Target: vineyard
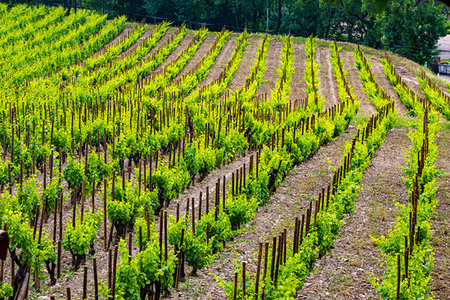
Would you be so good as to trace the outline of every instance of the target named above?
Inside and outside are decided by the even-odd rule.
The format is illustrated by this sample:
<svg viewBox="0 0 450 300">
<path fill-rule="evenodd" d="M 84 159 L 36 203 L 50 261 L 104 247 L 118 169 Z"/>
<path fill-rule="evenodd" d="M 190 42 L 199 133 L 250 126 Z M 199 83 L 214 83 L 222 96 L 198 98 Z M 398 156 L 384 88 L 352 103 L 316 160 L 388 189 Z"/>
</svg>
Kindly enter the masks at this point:
<svg viewBox="0 0 450 300">
<path fill-rule="evenodd" d="M 225 27 L 220 33 L 203 28 L 192 30 L 165 22 L 155 25 L 128 23 L 125 17 L 109 18 L 91 11 L 53 7 L 0 4 L 0 217 L 0 299 L 315 299 L 338 298 L 361 299 L 447 299 L 450 295 L 448 226 L 449 222 L 450 92 L 445 84 L 425 68 L 399 56 L 365 47 L 310 38 L 229 32 Z M 7 245 L 6 256 L 2 257 L 2 245 Z"/>
</svg>

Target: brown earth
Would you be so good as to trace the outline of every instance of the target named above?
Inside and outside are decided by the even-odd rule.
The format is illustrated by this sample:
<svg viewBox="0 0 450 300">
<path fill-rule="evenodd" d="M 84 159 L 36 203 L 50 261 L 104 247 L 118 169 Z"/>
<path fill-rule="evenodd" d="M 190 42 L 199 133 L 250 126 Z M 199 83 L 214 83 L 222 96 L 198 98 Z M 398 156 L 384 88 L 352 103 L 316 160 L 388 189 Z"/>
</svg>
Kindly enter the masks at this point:
<svg viewBox="0 0 450 300">
<path fill-rule="evenodd" d="M 349 52 L 343 52 L 340 57 L 344 59 L 343 66 L 348 73 L 347 77 L 351 86 L 353 87 L 353 92 L 361 103 L 360 108 L 360 114 L 367 116 L 372 115 L 377 113 L 373 105 L 368 99 L 366 95 L 363 90 L 363 85 L 360 79 L 359 75 L 359 71 L 355 65 L 355 61 L 354 58 L 353 53 Z"/>
<path fill-rule="evenodd" d="M 381 63 L 380 58 L 372 56 L 373 57 L 369 57 L 369 61 L 370 61 L 372 65 L 370 68 L 378 83 L 395 102 L 395 106 L 399 115 L 404 115 L 407 111 L 406 107 L 402 104 L 400 100 L 392 86 L 389 81 L 386 77 L 383 67 Z"/>
<path fill-rule="evenodd" d="M 262 41 L 261 39 L 249 38 L 249 44 L 244 54 L 240 64 L 231 82 L 228 87 L 231 90 L 235 92 L 241 88 L 244 84 L 245 79 L 250 73 L 250 68 L 252 67 L 253 63 L 256 58 L 257 50 Z"/>
<path fill-rule="evenodd" d="M 227 245 L 214 261 L 214 262 L 204 269 L 199 271 L 197 277 L 187 277 L 186 282 L 182 284 L 180 290 L 172 294 L 172 299 L 225 299 L 223 289 L 218 286 L 215 276 L 228 281 L 232 280 L 235 266 L 233 260 L 238 258 L 238 263 L 248 261 L 249 272 L 254 271 L 254 265 L 258 243 L 270 237 L 273 233 L 278 234 L 284 227 L 290 231 L 293 219 L 305 211 L 309 202 L 305 195 L 317 196 L 322 187 L 328 183 L 332 174 L 330 167 L 339 165 L 345 144 L 355 132 L 355 128 L 351 127 L 335 141 L 321 147 L 311 158 L 295 167 L 291 171 L 275 193 L 264 207 L 260 207 L 252 220 L 244 226 L 243 232 Z"/>
<path fill-rule="evenodd" d="M 434 250 L 435 256 L 434 266 L 430 285 L 436 299 L 450 299 L 450 276 L 449 272 L 450 258 L 450 240 L 449 236 L 450 216 L 450 176 L 449 178 L 450 166 L 449 160 L 450 154 L 450 133 L 448 129 L 441 129 L 437 136 L 436 142 L 439 148 L 439 155 L 436 161 L 436 167 L 443 174 L 436 180 L 439 187 L 437 194 L 438 204 L 431 221 L 431 229 L 433 233 L 431 244 Z"/>
<path fill-rule="evenodd" d="M 257 97 L 267 97 L 268 100 L 271 96 L 271 91 L 275 89 L 278 78 L 277 70 L 282 66 L 280 66 L 282 50 L 284 46 L 283 42 L 279 40 L 271 40 L 268 49 L 268 54 L 266 64 L 266 70 L 264 74 L 262 79 L 262 83 L 257 93 Z"/>
<path fill-rule="evenodd" d="M 290 103 L 294 103 L 297 101 L 302 101 L 308 96 L 304 91 L 306 88 L 306 83 L 301 80 L 303 80 L 305 65 L 306 60 L 305 49 L 304 45 L 293 44 L 294 54 L 294 65 L 295 69 L 292 77 L 290 87 L 291 85 Z"/>
<path fill-rule="evenodd" d="M 219 54 L 216 58 L 215 62 L 205 79 L 201 82 L 197 88 L 202 88 L 207 86 L 213 81 L 218 79 L 222 71 L 231 57 L 236 46 L 236 39 L 229 37 L 226 42 L 224 46 Z"/>
<path fill-rule="evenodd" d="M 216 38 L 216 36 L 212 37 L 212 36 L 207 35 L 192 59 L 187 64 L 182 71 L 175 79 L 175 81 L 181 78 L 186 74 L 194 69 L 198 64 L 207 54 L 210 50 L 211 46 L 214 42 Z"/>
<path fill-rule="evenodd" d="M 393 204 L 393 197 L 400 203 L 405 203 L 409 200 L 406 188 L 401 177 L 402 173 L 400 166 L 404 166 L 405 162 L 403 158 L 405 148 L 409 147 L 410 141 L 406 135 L 408 131 L 404 129 L 393 129 L 387 136 L 382 146 L 375 154 L 369 167 L 364 173 L 361 189 L 355 201 L 355 212 L 345 217 L 343 225 L 335 242 L 335 246 L 331 253 L 316 262 L 314 266 L 314 270 L 305 281 L 303 289 L 298 292 L 297 299 L 329 299 L 333 298 L 356 299 L 379 299 L 378 293 L 371 283 L 371 276 L 379 277 L 381 273 L 380 264 L 381 258 L 378 248 L 371 238 L 373 236 L 387 235 L 388 229 L 395 224 L 397 210 Z"/>
<path fill-rule="evenodd" d="M 337 88 L 337 84 L 333 74 L 333 71 L 330 58 L 331 53 L 329 48 L 322 47 L 318 47 L 316 51 L 316 60 L 319 66 L 319 85 L 320 97 L 324 99 L 324 109 L 331 107 L 339 103 L 339 94 Z"/>
</svg>

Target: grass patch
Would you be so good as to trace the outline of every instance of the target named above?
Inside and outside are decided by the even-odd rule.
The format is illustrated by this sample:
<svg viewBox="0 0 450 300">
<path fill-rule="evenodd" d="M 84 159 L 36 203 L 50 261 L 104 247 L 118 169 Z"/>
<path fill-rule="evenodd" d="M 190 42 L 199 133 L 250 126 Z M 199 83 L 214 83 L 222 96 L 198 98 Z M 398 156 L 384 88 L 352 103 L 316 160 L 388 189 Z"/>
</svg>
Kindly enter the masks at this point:
<svg viewBox="0 0 450 300">
<path fill-rule="evenodd" d="M 356 126 L 363 125 L 367 122 L 370 117 L 371 116 L 368 116 L 360 114 L 356 114 L 353 118 L 350 123 L 350 125 Z"/>
<path fill-rule="evenodd" d="M 412 128 L 417 122 L 417 118 L 413 116 L 405 115 L 397 118 L 394 125 L 393 124 L 393 128 Z"/>
</svg>

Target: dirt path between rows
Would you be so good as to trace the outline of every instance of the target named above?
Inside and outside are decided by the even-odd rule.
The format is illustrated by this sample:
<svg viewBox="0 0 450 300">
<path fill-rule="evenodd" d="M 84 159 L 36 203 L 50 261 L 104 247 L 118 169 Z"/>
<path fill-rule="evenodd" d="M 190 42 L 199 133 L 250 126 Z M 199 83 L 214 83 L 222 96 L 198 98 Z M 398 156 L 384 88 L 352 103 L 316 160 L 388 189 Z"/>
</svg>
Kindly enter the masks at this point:
<svg viewBox="0 0 450 300">
<path fill-rule="evenodd" d="M 433 233 L 431 244 L 435 253 L 435 258 L 431 281 L 430 285 L 432 290 L 435 294 L 435 299 L 450 299 L 450 276 L 449 272 L 450 258 L 450 240 L 449 236 L 450 218 L 450 164 L 449 160 L 450 154 L 450 130 L 444 128 L 438 133 L 436 141 L 439 148 L 439 155 L 436 162 L 437 169 L 445 174 L 437 179 L 437 183 L 439 187 L 437 194 L 438 205 L 431 220 L 431 229 Z"/>
<path fill-rule="evenodd" d="M 346 216 L 332 252 L 316 262 L 314 267 L 318 272 L 312 272 L 306 280 L 303 289 L 298 292 L 297 299 L 325 299 L 334 298 L 357 299 L 378 299 L 377 292 L 371 283 L 371 273 L 378 277 L 381 275 L 380 262 L 380 251 L 370 236 L 380 237 L 380 235 L 387 235 L 389 228 L 395 224 L 397 211 L 393 204 L 393 195 L 400 203 L 406 203 L 408 199 L 407 189 L 401 177 L 402 173 L 400 166 L 405 166 L 405 162 L 403 157 L 405 148 L 409 147 L 410 141 L 407 135 L 408 129 L 393 129 L 387 136 L 383 145 L 375 154 L 370 166 L 363 176 L 363 181 L 361 189 L 356 199 L 355 212 L 351 215 Z"/>
<path fill-rule="evenodd" d="M 151 29 L 147 29 L 149 30 L 146 30 L 139 40 L 130 47 L 119 56 L 116 60 L 120 60 L 129 55 L 130 53 L 135 52 L 136 49 L 143 44 L 144 40 L 152 36 L 153 30 Z"/>
<path fill-rule="evenodd" d="M 276 88 L 276 83 L 279 78 L 277 70 L 280 66 L 282 52 L 284 45 L 283 41 L 277 40 L 271 40 L 268 49 L 268 54 L 266 64 L 266 71 L 265 71 L 262 79 L 262 83 L 257 93 L 257 97 L 262 97 L 267 96 L 268 100 L 271 96 L 271 91 Z"/>
<path fill-rule="evenodd" d="M 329 48 L 325 47 L 318 47 L 317 50 L 316 60 L 317 60 L 319 67 L 319 87 L 320 97 L 324 99 L 324 110 L 334 105 L 339 103 L 339 96 L 337 88 L 337 84 L 335 79 L 333 75 L 334 73 L 332 67 L 330 58 L 331 52 Z"/>
<path fill-rule="evenodd" d="M 92 55 L 87 58 L 88 59 L 91 57 L 95 57 L 99 55 L 101 55 L 113 45 L 126 36 L 128 33 L 133 31 L 133 28 L 127 27 L 122 31 L 122 32 L 117 35 L 114 39 L 109 42 L 103 47 Z"/>
<path fill-rule="evenodd" d="M 223 289 L 218 286 L 213 273 L 223 280 L 232 280 L 234 267 L 233 259 L 238 258 L 239 263 L 246 260 L 249 262 L 249 272 L 253 272 L 258 242 L 274 234 L 278 234 L 283 228 L 291 227 L 294 217 L 301 215 L 301 212 L 305 211 L 309 202 L 305 199 L 303 195 L 317 196 L 322 187 L 328 183 L 332 173 L 329 166 L 337 166 L 340 161 L 345 144 L 355 132 L 356 128 L 351 127 L 335 141 L 323 146 L 308 160 L 293 168 L 279 188 L 271 197 L 267 205 L 259 208 L 255 216 L 248 224 L 244 225 L 243 233 L 228 243 L 226 247 L 211 265 L 198 272 L 198 277 L 188 276 L 179 291 L 173 291 L 172 299 L 225 299 Z"/>
<path fill-rule="evenodd" d="M 396 66 L 397 73 L 407 85 L 408 87 L 414 91 L 414 93 L 423 97 L 423 94 L 418 81 L 415 75 L 407 68 L 402 64 L 398 63 L 394 65 Z"/>
<path fill-rule="evenodd" d="M 200 83 L 197 89 L 200 89 L 207 86 L 213 81 L 217 80 L 231 57 L 236 46 L 236 38 L 228 38 L 224 46 L 219 54 L 216 58 L 215 62 L 205 79 Z"/>
<path fill-rule="evenodd" d="M 395 102 L 395 106 L 399 115 L 403 115 L 407 113 L 407 109 L 403 104 L 398 97 L 396 92 L 384 73 L 384 69 L 379 58 L 371 56 L 368 59 L 372 65 L 370 68 L 378 83 Z"/>
<path fill-rule="evenodd" d="M 240 64 L 231 82 L 228 87 L 231 91 L 236 91 L 241 88 L 244 84 L 245 79 L 250 73 L 250 69 L 252 66 L 257 54 L 257 50 L 262 41 L 261 39 L 249 38 L 249 44 L 244 54 Z"/>
<path fill-rule="evenodd" d="M 193 58 L 189 61 L 180 74 L 176 77 L 174 81 L 175 81 L 181 78 L 195 68 L 200 61 L 205 57 L 210 50 L 212 45 L 214 42 L 216 38 L 216 36 L 211 36 L 207 35 L 199 49 L 197 50 Z"/>
<path fill-rule="evenodd" d="M 160 71 L 167 66 L 172 62 L 175 62 L 178 57 L 179 54 L 186 50 L 190 42 L 194 39 L 194 35 L 187 34 L 178 46 L 168 57 L 153 73 L 156 73 Z"/>
<path fill-rule="evenodd" d="M 169 30 L 159 41 L 145 56 L 142 60 L 144 61 L 150 59 L 151 55 L 157 51 L 164 48 L 169 40 L 170 39 L 175 35 L 173 32 L 169 32 Z M 138 62 L 137 66 L 139 64 Z"/>
<path fill-rule="evenodd" d="M 304 44 L 298 45 L 300 44 L 293 44 L 294 52 L 294 65 L 295 69 L 292 77 L 290 87 L 291 87 L 290 102 L 294 103 L 297 101 L 303 101 L 308 96 L 304 91 L 306 88 L 306 83 L 301 80 L 303 80 L 305 65 L 306 57 L 305 52 L 305 48 Z"/>
<path fill-rule="evenodd" d="M 368 100 L 367 96 L 363 90 L 363 85 L 361 80 L 359 76 L 359 71 L 356 67 L 354 57 L 352 52 L 341 52 L 341 58 L 344 58 L 343 64 L 344 70 L 348 72 L 347 78 L 348 78 L 350 84 L 353 88 L 353 92 L 361 103 L 360 108 L 360 113 L 365 116 L 369 116 L 377 113 L 372 103 Z"/>
</svg>

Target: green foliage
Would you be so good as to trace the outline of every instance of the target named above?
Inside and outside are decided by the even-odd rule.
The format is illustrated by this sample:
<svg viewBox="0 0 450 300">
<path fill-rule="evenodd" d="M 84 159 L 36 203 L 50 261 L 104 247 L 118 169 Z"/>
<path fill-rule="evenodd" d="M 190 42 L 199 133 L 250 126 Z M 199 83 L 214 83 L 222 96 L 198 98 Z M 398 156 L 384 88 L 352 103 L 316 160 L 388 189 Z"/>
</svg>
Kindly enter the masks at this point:
<svg viewBox="0 0 450 300">
<path fill-rule="evenodd" d="M 12 297 L 13 295 L 13 290 L 12 286 L 9 283 L 5 283 L 0 286 L 0 298 L 5 298 Z"/>
<path fill-rule="evenodd" d="M 431 63 L 432 58 L 436 53 L 436 48 L 437 40 L 442 36 L 446 35 L 446 28 L 445 24 L 446 18 L 444 14 L 445 9 L 441 6 L 437 5 L 434 0 L 421 1 L 419 3 L 413 0 L 399 1 L 390 0 L 384 12 L 375 22 L 383 36 L 383 43 L 386 48 L 421 64 L 427 63 Z M 400 45 L 403 47 L 396 47 Z"/>
<path fill-rule="evenodd" d="M 203 216 L 198 222 L 196 229 L 196 234 L 197 238 L 205 240 L 207 229 L 209 226 L 209 243 L 213 253 L 216 253 L 222 250 L 224 242 L 230 240 L 233 235 L 231 228 L 231 224 L 230 220 L 229 215 L 221 210 L 218 212 L 217 221 L 215 221 L 215 210 L 220 208 L 216 207 L 207 214 Z"/>
<path fill-rule="evenodd" d="M 392 99 L 385 97 L 386 94 L 382 87 L 378 85 L 377 81 L 370 69 L 371 64 L 368 61 L 364 56 L 363 52 L 359 48 L 355 47 L 354 58 L 355 56 L 355 64 L 360 70 L 360 77 L 363 84 L 363 90 L 367 95 L 368 99 L 372 102 L 376 110 L 379 111 L 392 101 Z"/>
<path fill-rule="evenodd" d="M 177 196 L 179 192 L 187 186 L 190 181 L 190 177 L 188 171 L 181 166 L 173 168 L 164 165 L 161 166 L 153 173 L 152 178 L 153 182 L 155 183 L 158 190 L 158 197 L 160 205 L 173 199 Z"/>
<path fill-rule="evenodd" d="M 91 151 L 88 156 L 87 164 L 86 169 L 86 178 L 89 183 L 92 183 L 93 180 L 98 183 L 99 182 L 106 178 L 110 174 L 111 170 L 112 167 L 110 163 L 109 164 L 105 164 L 102 159 L 96 152 L 92 151 Z"/>
<path fill-rule="evenodd" d="M 429 296 L 431 291 L 429 284 L 434 263 L 434 253 L 431 244 L 432 233 L 430 227 L 431 217 L 437 205 L 436 193 L 438 188 L 435 181 L 437 174 L 435 163 L 437 156 L 438 148 L 435 143 L 436 135 L 439 129 L 439 115 L 430 109 L 427 119 L 423 117 L 417 121 L 415 130 L 411 130 L 409 136 L 412 142 L 408 155 L 405 159 L 408 167 L 402 167 L 405 175 L 403 179 L 408 189 L 408 193 L 411 200 L 414 191 L 413 181 L 419 179 L 419 196 L 417 202 L 417 218 L 413 232 L 415 236 L 414 243 L 409 239 L 409 246 L 414 248 L 408 259 L 408 270 L 409 275 L 401 280 L 400 289 L 400 299 L 433 299 Z M 411 228 L 410 219 L 413 208 L 411 201 L 404 205 L 396 203 L 400 213 L 397 217 L 396 223 L 389 231 L 387 235 L 379 238 L 372 238 L 378 246 L 383 256 L 383 260 L 381 266 L 384 270 L 383 277 L 379 280 L 373 277 L 372 283 L 380 293 L 382 297 L 395 298 L 397 294 L 397 256 L 400 254 L 401 270 L 405 270 L 405 237 L 409 236 Z M 425 139 L 428 139 L 428 152 L 425 157 L 422 173 L 418 173 L 419 162 L 417 153 L 421 151 Z M 424 122 L 428 122 L 428 137 L 424 132 Z"/>
<path fill-rule="evenodd" d="M 306 83 L 306 90 L 304 91 L 307 95 L 307 104 L 306 111 L 313 113 L 322 112 L 324 104 L 324 99 L 320 98 L 319 85 L 318 69 L 318 64 L 316 60 L 316 50 L 317 48 L 316 39 L 311 36 L 305 41 L 305 52 L 307 59 L 305 63 L 304 75 L 302 80 Z"/>
<path fill-rule="evenodd" d="M 56 199 L 58 199 L 61 188 L 60 183 L 59 184 L 60 179 L 58 177 L 54 177 L 51 181 L 47 186 L 46 189 L 42 189 L 41 199 L 41 203 L 44 205 L 47 216 L 48 216 L 52 213 L 55 208 Z"/>
<path fill-rule="evenodd" d="M 226 206 L 225 211 L 229 218 L 231 224 L 234 228 L 238 228 L 242 224 L 246 223 L 252 219 L 255 213 L 258 206 L 258 202 L 256 198 L 250 198 L 246 195 L 238 195 L 235 197 L 230 197 L 229 195 Z M 257 196 L 259 191 L 264 192 L 260 190 L 256 192 Z M 268 189 L 266 195 L 268 199 Z"/>
<path fill-rule="evenodd" d="M 188 231 L 189 219 L 185 216 L 177 222 L 172 218 L 170 223 L 175 223 L 168 227 L 168 240 L 170 244 L 176 246 L 180 249 L 182 232 L 184 229 L 184 238 L 182 246 L 186 263 L 194 268 L 194 270 L 199 270 L 205 267 L 211 259 L 212 251 L 212 242 L 214 242 L 214 238 L 210 236 L 210 243 L 206 244 L 206 226 L 200 227 L 200 220 L 195 235 L 192 231 Z"/>
<path fill-rule="evenodd" d="M 68 162 L 66 166 L 63 171 L 63 178 L 68 182 L 69 188 L 73 189 L 76 187 L 80 192 L 82 184 L 86 179 L 85 174 L 85 168 L 84 163 L 80 161 L 76 161 L 73 157 L 69 157 Z"/>
<path fill-rule="evenodd" d="M 29 220 L 26 215 L 18 211 L 7 210 L 2 212 L 2 222 L 7 225 L 8 229 L 8 233 L 10 240 L 10 251 L 17 251 L 21 250 L 21 263 L 25 262 L 27 255 L 32 255 L 34 250 L 33 235 L 33 229 L 29 226 L 28 222 Z"/>
<path fill-rule="evenodd" d="M 443 95 L 442 90 L 435 85 L 437 84 L 430 85 L 427 76 L 426 78 L 424 73 L 421 76 L 417 76 L 418 81 L 425 98 L 429 100 L 436 109 L 440 111 L 447 120 L 450 120 L 450 107 L 446 99 Z"/>
<path fill-rule="evenodd" d="M 102 217 L 102 211 L 99 211 L 95 214 L 88 212 L 84 213 L 84 219 L 82 223 L 80 214 L 76 217 L 75 227 L 72 226 L 72 222 L 68 221 L 66 228 L 64 239 L 62 243 L 64 250 L 69 251 L 74 255 L 85 255 L 89 249 L 92 245 L 97 236 L 98 231 Z"/>
<path fill-rule="evenodd" d="M 26 214 L 30 219 L 34 219 L 36 212 L 37 205 L 41 203 L 39 200 L 39 191 L 35 184 L 36 181 L 34 176 L 31 176 L 30 179 L 22 184 L 17 191 L 15 197 L 17 197 L 18 203 L 20 206 L 20 208 L 16 207 Z"/>
</svg>

